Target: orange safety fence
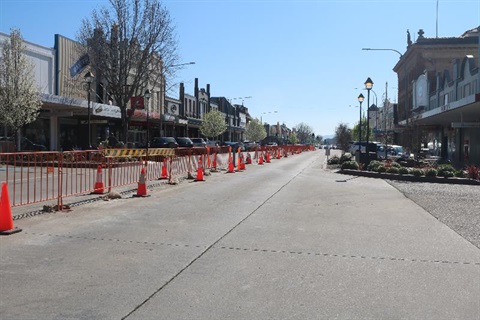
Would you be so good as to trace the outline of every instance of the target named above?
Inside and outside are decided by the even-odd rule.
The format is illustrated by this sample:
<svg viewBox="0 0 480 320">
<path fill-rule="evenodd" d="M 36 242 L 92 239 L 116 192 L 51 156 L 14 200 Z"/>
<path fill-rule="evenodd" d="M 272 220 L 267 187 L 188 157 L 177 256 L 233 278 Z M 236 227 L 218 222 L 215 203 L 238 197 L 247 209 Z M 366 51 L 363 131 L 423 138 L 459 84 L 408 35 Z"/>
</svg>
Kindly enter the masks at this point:
<svg viewBox="0 0 480 320">
<path fill-rule="evenodd" d="M 253 160 L 269 155 L 272 160 L 300 153 L 306 151 L 315 150 L 313 146 L 299 145 L 290 145 L 286 146 L 269 146 L 259 147 L 255 150 L 245 151 L 231 150 L 227 147 L 201 148 L 182 148 L 172 149 L 152 148 L 148 150 L 148 162 L 145 149 L 119 149 L 87 150 L 56 152 L 22 152 L 0 153 L 0 182 L 7 182 L 11 206 L 14 207 L 46 201 L 56 200 L 60 207 L 64 198 L 91 193 L 98 193 L 94 186 L 105 185 L 104 192 L 110 192 L 114 188 L 138 183 L 143 167 L 146 174 L 145 178 L 148 182 L 162 179 L 166 172 L 169 180 L 181 178 L 195 175 L 198 169 L 199 157 L 202 157 L 202 164 L 205 170 L 228 170 L 230 157 L 235 160 L 234 167 L 237 167 L 238 158 L 241 154 L 244 160 L 248 157 Z"/>
</svg>

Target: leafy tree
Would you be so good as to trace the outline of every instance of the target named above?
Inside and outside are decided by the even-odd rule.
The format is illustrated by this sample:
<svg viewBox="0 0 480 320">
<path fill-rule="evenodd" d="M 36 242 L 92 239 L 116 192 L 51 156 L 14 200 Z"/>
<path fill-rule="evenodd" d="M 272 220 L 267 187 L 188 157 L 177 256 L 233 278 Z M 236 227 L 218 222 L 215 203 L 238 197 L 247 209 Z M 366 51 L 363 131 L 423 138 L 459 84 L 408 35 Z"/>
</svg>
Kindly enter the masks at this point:
<svg viewBox="0 0 480 320">
<path fill-rule="evenodd" d="M 106 86 L 107 93 L 113 101 L 121 110 L 122 132 L 124 141 L 126 141 L 129 121 L 136 106 L 132 106 L 132 112 L 128 114 L 127 109 L 131 97 L 143 96 L 145 89 L 162 88 L 160 92 L 165 90 L 165 77 L 172 75 L 175 69 L 175 64 L 178 60 L 177 51 L 177 41 L 174 27 L 168 11 L 159 0 L 109 0 L 111 7 L 102 7 L 99 11 L 93 10 L 89 21 L 87 18 L 82 21 L 82 25 L 78 33 L 78 40 L 82 47 L 89 55 L 91 68 L 96 74 L 96 79 Z M 160 105 L 164 103 L 161 97 Z"/>
<path fill-rule="evenodd" d="M 367 133 L 367 121 L 366 117 L 362 117 L 361 136 L 361 141 L 366 141 Z M 353 127 L 351 134 L 352 134 L 352 137 L 355 141 L 358 140 L 359 133 L 359 129 L 360 127 L 358 123 Z M 370 130 L 369 141 L 373 140 L 372 139 L 372 130 Z"/>
<path fill-rule="evenodd" d="M 219 110 L 213 110 L 205 114 L 204 114 L 202 123 L 200 129 L 201 134 L 209 138 L 213 139 L 224 133 L 227 129 L 227 127 L 224 116 Z"/>
<path fill-rule="evenodd" d="M 340 123 L 336 128 L 335 133 L 336 140 L 338 145 L 339 145 L 341 150 L 345 151 L 348 150 L 350 143 L 352 140 L 352 135 L 351 131 L 348 127 L 348 125 L 344 123 Z"/>
<path fill-rule="evenodd" d="M 298 139 L 299 142 L 303 144 L 308 143 L 311 141 L 311 136 L 313 133 L 313 129 L 308 125 L 302 122 L 295 127 L 296 131 L 296 135 Z"/>
<path fill-rule="evenodd" d="M 260 141 L 266 138 L 267 134 L 265 128 L 261 122 L 260 121 L 260 120 L 255 118 L 248 122 L 246 128 L 246 138 L 251 141 Z"/>
<path fill-rule="evenodd" d="M 24 53 L 25 49 L 20 31 L 17 29 L 12 29 L 9 39 L 3 43 L 2 54 L 0 58 L 0 122 L 7 128 L 11 129 L 16 136 L 17 131 L 25 125 L 34 121 L 38 116 L 42 103 L 35 87 L 33 71 L 33 66 L 27 59 Z M 18 146 L 20 149 L 20 142 Z"/>
<path fill-rule="evenodd" d="M 291 132 L 290 136 L 289 137 L 289 141 L 290 139 L 291 143 L 296 144 L 298 143 L 298 139 L 296 134 L 295 132 Z"/>
</svg>

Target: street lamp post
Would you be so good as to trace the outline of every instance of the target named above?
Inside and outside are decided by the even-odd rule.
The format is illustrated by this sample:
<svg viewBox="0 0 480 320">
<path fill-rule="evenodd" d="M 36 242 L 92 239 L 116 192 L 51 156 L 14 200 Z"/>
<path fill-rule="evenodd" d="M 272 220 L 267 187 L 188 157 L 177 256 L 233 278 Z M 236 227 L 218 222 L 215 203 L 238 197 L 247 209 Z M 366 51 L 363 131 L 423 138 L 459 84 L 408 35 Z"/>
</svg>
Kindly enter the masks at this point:
<svg viewBox="0 0 480 320">
<path fill-rule="evenodd" d="M 363 94 L 361 94 L 358 96 L 358 100 L 360 105 L 359 126 L 359 136 L 358 143 L 359 143 L 358 147 L 359 155 L 359 159 L 358 159 L 360 162 L 361 146 L 361 140 L 362 122 L 362 104 L 364 100 L 364 98 Z"/>
<path fill-rule="evenodd" d="M 369 124 L 370 122 L 370 118 L 369 114 L 370 110 L 370 102 L 369 104 L 370 96 L 370 92 L 373 86 L 373 81 L 368 77 L 365 83 L 365 87 L 368 93 L 367 96 L 367 132 L 366 141 L 367 163 L 369 160 L 369 142 L 370 128 Z"/>
<path fill-rule="evenodd" d="M 88 95 L 87 93 L 88 99 L 88 112 L 87 110 L 88 117 L 87 121 L 88 131 L 88 148 L 90 149 L 92 148 L 91 143 L 91 98 L 90 94 L 91 90 L 91 85 L 95 77 L 94 76 L 91 71 L 87 71 L 89 72 L 83 77 L 88 85 Z"/>
<path fill-rule="evenodd" d="M 404 85 L 405 89 L 404 108 L 404 112 L 405 120 L 408 127 L 408 114 L 407 110 L 408 106 L 408 86 L 407 71 L 406 64 L 405 60 L 403 64 L 404 74 Z M 386 48 L 362 48 L 362 50 L 373 51 L 392 51 L 398 53 L 400 57 L 398 58 L 402 59 L 403 57 L 402 52 L 401 54 L 398 50 Z"/>
<path fill-rule="evenodd" d="M 148 150 L 150 141 L 149 138 L 149 107 L 150 91 L 147 89 L 144 94 L 145 101 L 146 115 L 146 128 L 147 126 L 146 133 L 146 163 L 148 166 Z"/>
</svg>

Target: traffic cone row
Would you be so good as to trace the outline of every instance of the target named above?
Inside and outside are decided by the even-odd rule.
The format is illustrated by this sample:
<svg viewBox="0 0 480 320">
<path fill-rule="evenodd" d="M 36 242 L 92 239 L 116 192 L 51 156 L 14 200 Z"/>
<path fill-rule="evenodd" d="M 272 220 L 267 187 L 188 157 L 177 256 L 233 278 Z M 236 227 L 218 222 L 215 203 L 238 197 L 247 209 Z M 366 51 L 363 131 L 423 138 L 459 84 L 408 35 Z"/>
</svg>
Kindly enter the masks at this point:
<svg viewBox="0 0 480 320">
<path fill-rule="evenodd" d="M 15 227 L 14 227 L 12 214 L 11 209 L 7 183 L 3 183 L 2 188 L 0 202 L 0 235 L 8 235 L 16 233 L 23 230 Z"/>
</svg>

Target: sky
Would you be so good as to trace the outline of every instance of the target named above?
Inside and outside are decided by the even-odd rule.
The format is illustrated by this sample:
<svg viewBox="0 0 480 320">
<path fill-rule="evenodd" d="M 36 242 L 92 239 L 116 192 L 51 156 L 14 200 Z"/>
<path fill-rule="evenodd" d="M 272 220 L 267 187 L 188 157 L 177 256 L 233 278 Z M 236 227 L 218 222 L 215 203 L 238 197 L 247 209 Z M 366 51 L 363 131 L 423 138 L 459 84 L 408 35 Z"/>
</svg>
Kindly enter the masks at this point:
<svg viewBox="0 0 480 320">
<path fill-rule="evenodd" d="M 178 70 L 172 84 L 184 82 L 186 94 L 194 94 L 194 79 L 198 77 L 200 89 L 210 84 L 211 96 L 223 96 L 247 107 L 251 116 L 271 124 L 281 122 L 292 128 L 301 123 L 309 125 L 316 135 L 326 137 L 334 134 L 337 126 L 342 122 L 352 128 L 360 119 L 357 96 L 362 93 L 366 96 L 362 109 L 368 104 L 364 83 L 369 76 L 375 82 L 370 97 L 370 104 L 380 104 L 386 95 L 393 102 L 397 101 L 397 75 L 392 70 L 401 55 L 393 51 L 363 51 L 365 47 L 394 49 L 404 54 L 407 44 L 407 30 L 410 31 L 412 41 L 416 42 L 418 29 L 424 29 L 424 37 L 456 37 L 480 25 L 480 0 L 235 0 L 162 0 L 171 16 L 179 43 L 179 62 L 196 62 Z M 110 5 L 108 0 L 0 0 L 0 32 L 9 34 L 12 28 L 19 28 L 24 40 L 47 47 L 53 47 L 55 34 L 75 39 L 83 18 L 88 18 L 92 10 Z"/>
</svg>

